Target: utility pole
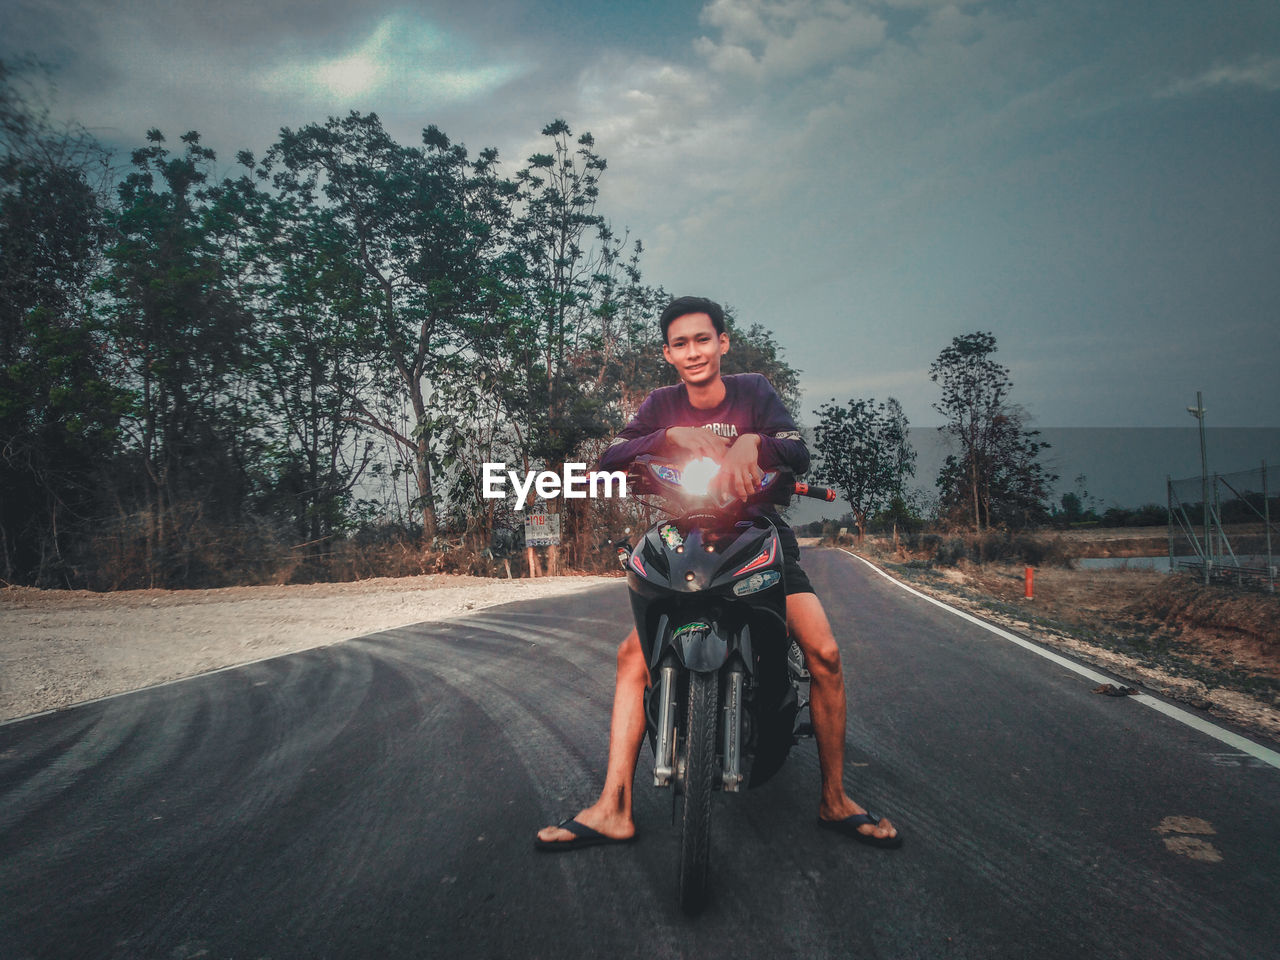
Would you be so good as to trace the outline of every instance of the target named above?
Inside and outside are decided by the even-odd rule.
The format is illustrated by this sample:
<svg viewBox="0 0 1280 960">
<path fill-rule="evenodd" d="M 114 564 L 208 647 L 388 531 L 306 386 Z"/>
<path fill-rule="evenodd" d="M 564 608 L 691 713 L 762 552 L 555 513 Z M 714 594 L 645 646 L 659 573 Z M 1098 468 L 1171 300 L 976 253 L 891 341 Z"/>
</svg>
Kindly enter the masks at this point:
<svg viewBox="0 0 1280 960">
<path fill-rule="evenodd" d="M 1210 537 L 1208 483 L 1207 453 L 1204 418 L 1205 410 L 1203 406 L 1202 393 L 1197 391 L 1197 406 L 1186 410 L 1199 421 L 1199 432 L 1202 466 L 1202 519 L 1204 542 L 1202 557 L 1203 583 L 1208 586 L 1210 578 Z"/>
<path fill-rule="evenodd" d="M 1267 462 L 1262 460 L 1262 487 L 1266 536 L 1268 587 L 1270 593 L 1275 594 L 1275 568 L 1273 561 L 1270 512 L 1267 473 Z"/>
</svg>

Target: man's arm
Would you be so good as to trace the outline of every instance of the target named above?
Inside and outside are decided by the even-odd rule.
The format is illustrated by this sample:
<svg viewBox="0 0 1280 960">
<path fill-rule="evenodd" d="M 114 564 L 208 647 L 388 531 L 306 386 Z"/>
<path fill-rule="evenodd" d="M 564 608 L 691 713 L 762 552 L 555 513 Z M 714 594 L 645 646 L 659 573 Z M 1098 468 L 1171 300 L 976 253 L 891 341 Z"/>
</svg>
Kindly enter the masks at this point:
<svg viewBox="0 0 1280 960">
<path fill-rule="evenodd" d="M 635 415 L 601 457 L 596 469 L 609 471 L 627 469 L 636 458 L 644 454 L 651 454 L 688 459 L 707 457 L 720 462 L 729 446 L 728 440 L 703 428 L 693 427 L 668 426 L 669 416 L 656 391 L 648 396 Z"/>
<path fill-rule="evenodd" d="M 758 491 L 764 472 L 759 463 L 762 438 L 759 434 L 747 433 L 737 438 L 729 448 L 722 462 L 717 482 L 720 489 L 734 496 L 744 498 Z"/>
<path fill-rule="evenodd" d="M 810 457 L 807 447 L 799 430 L 774 389 L 765 377 L 756 374 L 758 381 L 757 425 L 760 438 L 758 462 L 763 469 L 785 469 L 802 476 L 810 467 Z"/>
<path fill-rule="evenodd" d="M 655 413 L 654 394 L 651 393 L 643 402 L 633 418 L 623 429 L 601 456 L 597 466 L 600 471 L 626 470 L 637 457 L 647 453 L 655 454 L 660 453 L 665 442 L 666 426 L 658 422 Z"/>
<path fill-rule="evenodd" d="M 722 462 L 718 482 L 722 489 L 735 496 L 745 497 L 759 489 L 759 483 L 765 471 L 783 468 L 799 475 L 807 471 L 811 460 L 801 434 L 770 383 L 761 375 L 753 375 L 745 384 L 752 393 L 753 431 L 742 435 L 731 445 Z"/>
</svg>

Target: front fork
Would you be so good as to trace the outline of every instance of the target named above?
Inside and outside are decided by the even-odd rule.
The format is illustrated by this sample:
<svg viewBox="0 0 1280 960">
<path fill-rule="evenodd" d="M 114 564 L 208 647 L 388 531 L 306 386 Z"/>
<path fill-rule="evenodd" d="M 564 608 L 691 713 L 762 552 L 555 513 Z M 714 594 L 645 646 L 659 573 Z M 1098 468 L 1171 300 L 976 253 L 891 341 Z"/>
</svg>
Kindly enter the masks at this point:
<svg viewBox="0 0 1280 960">
<path fill-rule="evenodd" d="M 659 708 L 654 770 L 654 785 L 658 787 L 670 786 L 675 773 L 675 749 L 676 689 L 677 667 L 668 659 L 660 669 L 659 684 Z"/>
<path fill-rule="evenodd" d="M 721 727 L 722 786 L 726 792 L 738 792 L 744 779 L 742 771 L 742 741 L 745 677 L 743 667 L 739 663 L 728 669 L 723 700 L 723 715 Z M 676 715 L 677 667 L 668 661 L 661 667 L 659 677 L 659 706 L 654 771 L 654 785 L 658 787 L 670 786 L 677 772 L 676 749 Z"/>
<path fill-rule="evenodd" d="M 723 789 L 728 792 L 738 792 L 743 781 L 742 766 L 742 717 L 745 674 L 740 663 L 735 663 L 728 672 L 724 698 L 722 727 Z"/>
</svg>

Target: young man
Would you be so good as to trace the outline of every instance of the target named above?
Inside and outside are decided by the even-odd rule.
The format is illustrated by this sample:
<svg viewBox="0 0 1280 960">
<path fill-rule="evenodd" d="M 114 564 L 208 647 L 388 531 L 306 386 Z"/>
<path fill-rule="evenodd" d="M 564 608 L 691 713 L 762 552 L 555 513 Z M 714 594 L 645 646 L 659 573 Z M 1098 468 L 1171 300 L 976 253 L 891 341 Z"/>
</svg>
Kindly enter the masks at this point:
<svg viewBox="0 0 1280 960">
<path fill-rule="evenodd" d="M 720 375 L 721 358 L 730 347 L 721 306 L 705 298 L 685 297 L 676 300 L 662 313 L 663 355 L 681 377 L 681 384 L 653 391 L 601 460 L 599 470 L 623 469 L 642 453 L 659 453 L 683 459 L 710 457 L 721 466 L 715 482 L 737 497 L 757 491 L 765 469 L 782 466 L 802 474 L 810 460 L 797 428 L 767 380 L 758 374 Z M 789 527 L 779 522 L 786 568 L 788 629 L 804 653 L 811 676 L 810 707 L 821 771 L 819 823 L 872 846 L 897 847 L 902 840 L 889 820 L 869 814 L 846 794 L 842 785 L 846 708 L 840 653 L 822 607 L 799 563 L 799 547 Z M 634 774 L 645 731 L 643 696 L 650 678 L 636 630 L 620 646 L 605 784 L 598 800 L 575 817 L 538 831 L 536 846 L 541 851 L 562 851 L 592 845 L 633 840 L 632 793 Z"/>
</svg>

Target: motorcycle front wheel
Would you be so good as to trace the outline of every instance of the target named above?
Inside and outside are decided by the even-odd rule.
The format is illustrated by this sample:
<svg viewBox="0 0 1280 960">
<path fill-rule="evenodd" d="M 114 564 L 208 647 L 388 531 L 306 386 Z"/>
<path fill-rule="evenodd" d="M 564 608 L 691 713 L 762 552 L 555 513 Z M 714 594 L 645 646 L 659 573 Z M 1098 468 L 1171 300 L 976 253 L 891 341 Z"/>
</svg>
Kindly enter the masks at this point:
<svg viewBox="0 0 1280 960">
<path fill-rule="evenodd" d="M 679 869 L 679 889 L 681 908 L 686 914 L 695 914 L 705 906 L 709 853 L 710 814 L 713 785 L 717 773 L 715 743 L 718 706 L 718 676 L 713 673 L 690 673 L 685 744 L 683 794 L 684 798 Z"/>
</svg>

